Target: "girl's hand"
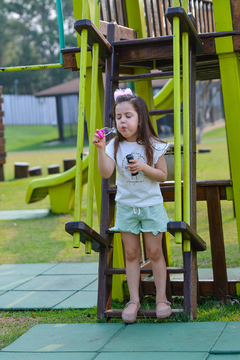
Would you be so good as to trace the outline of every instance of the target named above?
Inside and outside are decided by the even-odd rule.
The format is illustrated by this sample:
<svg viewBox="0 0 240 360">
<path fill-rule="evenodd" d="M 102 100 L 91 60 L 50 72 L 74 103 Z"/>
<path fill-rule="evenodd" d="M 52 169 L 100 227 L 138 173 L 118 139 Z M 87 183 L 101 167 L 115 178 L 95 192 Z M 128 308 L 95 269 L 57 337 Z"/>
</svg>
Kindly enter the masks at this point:
<svg viewBox="0 0 240 360">
<path fill-rule="evenodd" d="M 96 129 L 96 131 L 93 138 L 92 143 L 99 148 L 100 148 L 100 149 L 105 147 L 105 138 L 102 138 L 98 135 L 99 129 Z"/>
<path fill-rule="evenodd" d="M 143 171 L 145 163 L 142 162 L 134 159 L 135 160 L 130 160 L 128 164 L 128 168 L 129 170 L 132 174 L 135 173 L 140 172 L 138 171 Z"/>
</svg>

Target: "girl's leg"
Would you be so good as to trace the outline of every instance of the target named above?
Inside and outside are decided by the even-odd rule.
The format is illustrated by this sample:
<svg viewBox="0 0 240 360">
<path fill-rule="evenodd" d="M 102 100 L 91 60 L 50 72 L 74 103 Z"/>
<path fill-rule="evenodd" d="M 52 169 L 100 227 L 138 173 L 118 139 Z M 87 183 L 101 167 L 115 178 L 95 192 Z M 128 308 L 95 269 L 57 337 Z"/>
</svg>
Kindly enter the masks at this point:
<svg viewBox="0 0 240 360">
<path fill-rule="evenodd" d="M 124 245 L 125 250 L 126 272 L 127 281 L 129 289 L 130 295 L 130 301 L 135 301 L 139 302 L 139 292 L 140 270 L 140 258 L 141 254 L 140 239 L 140 235 L 129 233 L 122 233 L 122 238 Z M 134 304 L 130 304 L 125 310 L 125 314 L 131 314 L 136 311 L 137 306 Z"/>
<path fill-rule="evenodd" d="M 167 273 L 165 260 L 162 248 L 162 233 L 158 233 L 156 236 L 151 233 L 144 233 L 144 239 L 147 253 L 151 262 L 156 290 L 156 301 L 161 300 L 167 300 L 166 295 L 166 279 Z M 164 303 L 158 303 L 157 306 L 157 310 L 165 310 L 169 306 Z"/>
</svg>

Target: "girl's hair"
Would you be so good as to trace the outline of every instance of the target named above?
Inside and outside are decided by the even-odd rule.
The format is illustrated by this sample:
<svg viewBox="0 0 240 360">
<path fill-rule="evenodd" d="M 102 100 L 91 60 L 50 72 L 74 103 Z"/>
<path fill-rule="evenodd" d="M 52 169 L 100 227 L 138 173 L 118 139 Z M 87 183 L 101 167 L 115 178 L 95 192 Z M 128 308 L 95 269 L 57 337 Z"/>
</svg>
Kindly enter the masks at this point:
<svg viewBox="0 0 240 360">
<path fill-rule="evenodd" d="M 138 114 L 139 124 L 137 138 L 136 142 L 141 145 L 144 145 L 145 149 L 145 153 L 147 160 L 147 164 L 151 166 L 153 165 L 153 152 L 154 148 L 152 139 L 161 142 L 165 143 L 159 139 L 155 131 L 151 122 L 147 106 L 144 100 L 139 96 L 134 94 L 132 95 L 122 95 L 118 96 L 115 102 L 114 109 L 114 118 L 116 123 L 115 113 L 117 105 L 123 102 L 129 102 L 133 107 Z M 116 160 L 116 156 L 120 142 L 126 139 L 121 135 L 119 131 L 117 131 L 117 135 L 114 142 L 114 157 Z"/>
</svg>

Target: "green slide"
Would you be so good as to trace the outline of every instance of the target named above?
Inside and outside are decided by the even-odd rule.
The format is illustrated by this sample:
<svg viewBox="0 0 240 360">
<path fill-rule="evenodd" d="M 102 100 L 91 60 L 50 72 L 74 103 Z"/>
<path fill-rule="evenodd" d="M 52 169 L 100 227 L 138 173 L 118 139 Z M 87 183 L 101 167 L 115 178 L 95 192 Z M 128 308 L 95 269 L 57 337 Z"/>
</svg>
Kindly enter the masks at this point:
<svg viewBox="0 0 240 360">
<path fill-rule="evenodd" d="M 49 175 L 48 177 L 40 179 L 35 179 L 29 183 L 26 196 L 26 202 L 31 203 L 42 200 L 49 194 L 51 207 L 51 211 L 54 213 L 68 213 L 73 206 L 74 202 L 75 185 L 76 167 L 76 166 L 60 174 Z M 87 183 L 88 175 L 88 157 L 87 155 L 83 161 L 83 184 Z"/>
</svg>

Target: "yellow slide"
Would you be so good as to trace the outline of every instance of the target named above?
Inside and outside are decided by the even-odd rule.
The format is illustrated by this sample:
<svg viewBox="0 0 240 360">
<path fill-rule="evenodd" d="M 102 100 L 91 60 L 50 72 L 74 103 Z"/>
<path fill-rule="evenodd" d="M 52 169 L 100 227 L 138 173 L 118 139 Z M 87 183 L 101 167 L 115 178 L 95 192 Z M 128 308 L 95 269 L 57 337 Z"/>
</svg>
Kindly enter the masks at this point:
<svg viewBox="0 0 240 360">
<path fill-rule="evenodd" d="M 42 200 L 49 194 L 50 198 L 51 210 L 54 213 L 68 213 L 73 206 L 74 202 L 75 185 L 76 165 L 74 167 L 60 174 L 49 175 L 48 177 L 40 179 L 35 179 L 29 183 L 26 196 L 26 202 L 31 203 Z M 88 177 L 88 156 L 86 156 L 83 161 L 83 184 L 87 183 Z"/>
</svg>

